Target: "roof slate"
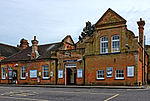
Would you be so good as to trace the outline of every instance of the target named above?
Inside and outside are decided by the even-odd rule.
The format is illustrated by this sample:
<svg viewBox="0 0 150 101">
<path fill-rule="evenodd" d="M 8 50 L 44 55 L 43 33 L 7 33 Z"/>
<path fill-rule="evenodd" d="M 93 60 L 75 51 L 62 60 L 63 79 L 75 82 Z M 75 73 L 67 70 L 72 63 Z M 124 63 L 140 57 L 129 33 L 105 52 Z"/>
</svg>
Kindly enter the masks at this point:
<svg viewBox="0 0 150 101">
<path fill-rule="evenodd" d="M 50 55 L 50 51 L 54 50 L 58 50 L 62 45 L 62 43 L 60 42 L 56 43 L 42 45 L 39 45 L 38 48 L 39 55 L 41 55 L 36 59 L 40 59 L 49 58 L 52 57 Z M 1 61 L 2 62 L 6 62 L 21 61 L 26 61 L 32 59 L 30 57 L 32 49 L 32 47 L 29 47 L 25 49 L 20 51 L 20 52 L 17 53 Z"/>
<path fill-rule="evenodd" d="M 8 57 L 20 51 L 21 50 L 17 47 L 12 46 L 0 43 L 0 57 Z"/>
</svg>

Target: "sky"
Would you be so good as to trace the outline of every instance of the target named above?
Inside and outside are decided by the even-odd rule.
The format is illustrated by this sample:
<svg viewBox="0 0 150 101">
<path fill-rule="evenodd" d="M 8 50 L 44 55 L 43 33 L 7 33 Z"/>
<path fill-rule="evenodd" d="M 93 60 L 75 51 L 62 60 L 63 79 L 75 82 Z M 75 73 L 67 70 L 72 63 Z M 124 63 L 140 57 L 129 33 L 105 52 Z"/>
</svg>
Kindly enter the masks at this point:
<svg viewBox="0 0 150 101">
<path fill-rule="evenodd" d="M 17 46 L 17 44 L 20 44 L 20 40 L 23 38 L 27 39 L 31 46 L 31 41 L 33 38 L 33 36 L 37 36 L 37 38 L 39 42 L 39 44 L 46 44 L 50 43 L 59 42 L 67 35 L 71 35 L 74 41 L 77 42 L 78 38 L 82 31 L 85 26 L 85 22 L 90 21 L 94 25 L 107 10 L 109 8 L 113 9 L 114 11 L 127 20 L 127 28 L 132 31 L 133 31 L 136 36 L 138 36 L 138 29 L 137 22 L 141 18 L 145 21 L 146 25 L 144 27 L 144 31 L 146 38 L 146 44 L 150 44 L 150 7 L 149 5 L 150 1 L 148 0 L 0 0 L 0 43 L 3 43 L 15 46 Z"/>
</svg>

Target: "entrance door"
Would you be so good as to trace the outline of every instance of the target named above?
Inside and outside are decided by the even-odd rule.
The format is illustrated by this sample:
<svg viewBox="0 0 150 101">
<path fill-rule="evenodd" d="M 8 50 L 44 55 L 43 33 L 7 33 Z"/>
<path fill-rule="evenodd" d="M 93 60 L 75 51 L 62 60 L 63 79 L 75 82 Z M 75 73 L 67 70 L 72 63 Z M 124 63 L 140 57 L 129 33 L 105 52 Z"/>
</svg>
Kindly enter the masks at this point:
<svg viewBox="0 0 150 101">
<path fill-rule="evenodd" d="M 76 68 L 66 68 L 67 70 L 67 85 L 75 85 L 76 83 Z"/>
<path fill-rule="evenodd" d="M 12 83 L 15 84 L 17 80 L 17 70 L 13 70 L 12 73 Z"/>
</svg>

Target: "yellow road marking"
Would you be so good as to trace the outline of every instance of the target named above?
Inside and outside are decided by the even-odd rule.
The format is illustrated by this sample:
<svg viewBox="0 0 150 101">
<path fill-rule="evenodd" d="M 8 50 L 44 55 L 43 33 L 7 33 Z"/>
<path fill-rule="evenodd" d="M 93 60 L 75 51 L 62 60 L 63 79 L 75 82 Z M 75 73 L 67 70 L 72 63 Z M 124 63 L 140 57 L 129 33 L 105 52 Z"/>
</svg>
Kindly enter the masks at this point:
<svg viewBox="0 0 150 101">
<path fill-rule="evenodd" d="M 12 97 L 4 96 L 0 96 L 0 98 L 11 99 L 26 100 L 33 101 L 51 101 L 49 100 L 42 99 L 38 99 L 26 98 L 22 98 Z"/>
<path fill-rule="evenodd" d="M 118 96 L 119 96 L 119 94 L 115 94 L 115 95 L 103 101 L 108 101 Z"/>
</svg>

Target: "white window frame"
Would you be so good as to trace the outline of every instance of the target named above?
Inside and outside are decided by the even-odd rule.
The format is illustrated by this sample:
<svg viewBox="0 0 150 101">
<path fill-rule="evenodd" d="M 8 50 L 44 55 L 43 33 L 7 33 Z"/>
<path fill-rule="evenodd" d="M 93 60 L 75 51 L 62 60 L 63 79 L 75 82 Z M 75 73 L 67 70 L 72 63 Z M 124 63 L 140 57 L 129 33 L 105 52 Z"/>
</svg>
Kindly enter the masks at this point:
<svg viewBox="0 0 150 101">
<path fill-rule="evenodd" d="M 124 71 L 123 69 L 119 69 L 115 70 L 115 79 L 124 79 Z M 123 73 L 123 77 L 117 77 L 117 71 L 119 71 L 118 75 L 122 75 Z M 121 72 L 122 70 L 123 72 Z"/>
<path fill-rule="evenodd" d="M 21 67 L 20 70 L 20 72 L 21 76 L 20 74 L 21 78 L 22 79 L 26 79 L 26 68 L 25 67 Z M 22 77 L 23 71 L 25 73 L 25 77 Z"/>
<path fill-rule="evenodd" d="M 107 67 L 106 70 L 106 77 L 113 77 L 113 67 Z M 112 75 L 109 75 L 110 74 Z"/>
<path fill-rule="evenodd" d="M 42 73 L 43 79 L 49 79 L 49 70 L 49 65 L 43 65 L 42 68 Z M 48 72 L 48 77 L 47 75 L 45 78 L 44 73 L 47 73 Z M 47 67 L 48 69 L 46 69 Z M 47 71 L 47 70 L 48 70 L 48 71 Z"/>
<path fill-rule="evenodd" d="M 2 68 L 2 79 L 6 79 L 6 68 Z"/>
<path fill-rule="evenodd" d="M 113 53 L 120 52 L 120 40 L 120 36 L 118 35 L 113 35 L 111 38 L 111 52 Z M 115 43 L 119 42 L 119 49 L 116 45 L 115 47 L 114 41 Z M 115 37 L 118 36 L 119 38 L 119 39 L 112 39 Z M 114 46 L 114 47 L 113 48 L 113 46 Z"/>
<path fill-rule="evenodd" d="M 78 78 L 82 78 L 82 69 L 77 69 L 77 76 Z"/>
<path fill-rule="evenodd" d="M 100 40 L 100 52 L 101 54 L 105 54 L 108 53 L 108 36 L 103 36 L 105 37 L 101 37 Z M 107 39 L 107 40 L 106 41 L 106 39 Z M 102 46 L 103 46 L 103 47 L 102 48 Z"/>
<path fill-rule="evenodd" d="M 59 69 L 58 72 L 58 78 L 63 78 L 63 69 Z"/>
<path fill-rule="evenodd" d="M 134 77 L 134 66 L 127 66 L 127 77 Z"/>
<path fill-rule="evenodd" d="M 104 78 L 104 70 L 97 70 L 97 78 L 98 80 L 102 80 L 106 78 Z M 99 77 L 99 75 L 103 75 L 103 77 Z M 100 73 L 102 73 L 103 71 L 103 74 Z"/>
</svg>

